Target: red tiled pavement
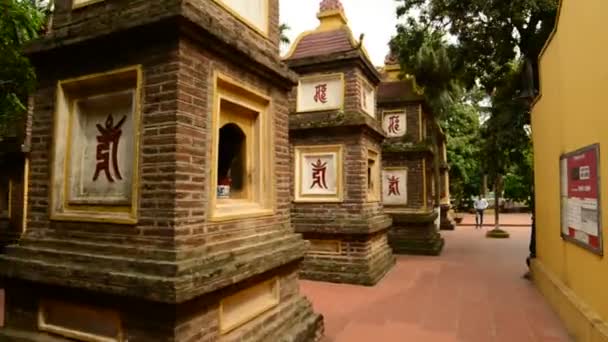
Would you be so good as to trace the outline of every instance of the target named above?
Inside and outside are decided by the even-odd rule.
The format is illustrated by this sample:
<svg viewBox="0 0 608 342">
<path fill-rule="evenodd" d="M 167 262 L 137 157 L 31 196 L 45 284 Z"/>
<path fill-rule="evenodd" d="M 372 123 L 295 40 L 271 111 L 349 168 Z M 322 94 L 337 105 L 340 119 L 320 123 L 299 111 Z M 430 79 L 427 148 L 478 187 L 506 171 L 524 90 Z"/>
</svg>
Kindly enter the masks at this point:
<svg viewBox="0 0 608 342">
<path fill-rule="evenodd" d="M 375 287 L 364 287 L 305 281 L 301 281 L 302 291 L 312 300 L 316 310 L 324 315 L 326 330 L 325 342 L 402 342 L 406 341 L 437 342 L 459 341 L 470 342 L 565 342 L 570 340 L 562 324 L 532 283 L 522 278 L 527 269 L 525 263 L 528 250 L 529 228 L 520 227 L 504 228 L 511 233 L 511 239 L 495 240 L 485 238 L 484 234 L 487 229 L 477 231 L 472 227 L 458 227 L 456 231 L 442 233 L 446 240 L 445 250 L 440 257 L 399 256 L 394 269 Z"/>
</svg>

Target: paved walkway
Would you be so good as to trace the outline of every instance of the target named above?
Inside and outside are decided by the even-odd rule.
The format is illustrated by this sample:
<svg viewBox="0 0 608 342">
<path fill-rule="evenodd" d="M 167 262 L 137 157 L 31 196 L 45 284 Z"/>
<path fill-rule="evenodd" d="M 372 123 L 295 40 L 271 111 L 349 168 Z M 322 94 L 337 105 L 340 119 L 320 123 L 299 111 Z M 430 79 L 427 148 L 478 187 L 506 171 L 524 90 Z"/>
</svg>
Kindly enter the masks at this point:
<svg viewBox="0 0 608 342">
<path fill-rule="evenodd" d="M 475 342 L 565 342 L 570 340 L 562 324 L 532 283 L 522 278 L 527 269 L 525 263 L 529 238 L 529 227 L 506 228 L 511 234 L 511 238 L 506 240 L 491 240 L 484 237 L 485 230 L 476 230 L 472 227 L 458 227 L 456 231 L 442 233 L 446 240 L 446 247 L 441 257 L 422 257 L 400 256 L 394 269 L 376 286 L 372 288 L 305 281 L 301 281 L 302 291 L 312 300 L 316 310 L 324 314 L 326 329 L 326 342 L 444 342 L 452 341 Z"/>
</svg>

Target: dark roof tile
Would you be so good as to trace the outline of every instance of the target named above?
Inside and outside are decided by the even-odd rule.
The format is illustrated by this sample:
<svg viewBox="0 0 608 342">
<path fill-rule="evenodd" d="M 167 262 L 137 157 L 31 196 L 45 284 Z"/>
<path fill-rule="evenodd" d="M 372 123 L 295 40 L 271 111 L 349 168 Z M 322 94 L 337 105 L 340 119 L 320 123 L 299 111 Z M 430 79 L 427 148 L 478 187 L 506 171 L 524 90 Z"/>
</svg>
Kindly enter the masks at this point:
<svg viewBox="0 0 608 342">
<path fill-rule="evenodd" d="M 414 91 L 412 81 L 406 80 L 400 81 L 384 82 L 380 83 L 378 90 L 378 103 L 395 102 L 420 102 L 425 100 L 424 96 L 418 94 Z"/>
<path fill-rule="evenodd" d="M 336 29 L 336 30 L 321 32 L 314 32 L 307 35 L 301 39 L 289 59 L 296 59 L 325 55 L 340 52 L 345 52 L 355 49 L 351 41 L 349 31 L 346 29 Z"/>
</svg>

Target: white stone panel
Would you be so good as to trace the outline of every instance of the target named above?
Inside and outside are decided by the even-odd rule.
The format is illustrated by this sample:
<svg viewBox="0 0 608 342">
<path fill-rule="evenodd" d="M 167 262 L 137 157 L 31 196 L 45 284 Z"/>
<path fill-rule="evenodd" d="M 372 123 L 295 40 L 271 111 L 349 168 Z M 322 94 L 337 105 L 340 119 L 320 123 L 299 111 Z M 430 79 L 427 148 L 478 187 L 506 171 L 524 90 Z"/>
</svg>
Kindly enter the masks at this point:
<svg viewBox="0 0 608 342">
<path fill-rule="evenodd" d="M 341 74 L 336 74 L 332 75 L 323 75 L 312 77 L 307 77 L 300 80 L 298 91 L 298 100 L 297 111 L 301 112 L 330 110 L 342 108 L 344 100 L 344 81 Z"/>
<path fill-rule="evenodd" d="M 407 169 L 384 169 L 382 175 L 382 191 L 383 203 L 386 205 L 407 205 Z"/>
<path fill-rule="evenodd" d="M 133 117 L 135 102 L 133 90 L 100 95 L 77 100 L 74 104 L 74 114 L 71 130 L 71 149 L 69 159 L 70 163 L 67 175 L 67 179 L 69 183 L 69 202 L 79 204 L 129 204 L 131 200 L 134 146 L 135 142 L 133 124 Z"/>
<path fill-rule="evenodd" d="M 268 33 L 268 0 L 216 0 L 219 2 L 230 8 L 233 12 L 260 31 L 266 34 Z"/>
<path fill-rule="evenodd" d="M 405 135 L 407 127 L 406 115 L 405 111 L 392 111 L 388 112 L 384 112 L 383 119 L 383 127 L 388 137 L 401 137 Z"/>
<path fill-rule="evenodd" d="M 361 105 L 364 111 L 371 116 L 375 118 L 376 109 L 375 102 L 375 92 L 373 87 L 363 80 L 361 90 Z"/>
<path fill-rule="evenodd" d="M 302 154 L 301 172 L 302 176 L 300 180 L 301 182 L 302 195 L 336 195 L 338 190 L 338 182 L 337 153 L 331 153 L 317 154 L 313 153 L 309 154 Z"/>
</svg>

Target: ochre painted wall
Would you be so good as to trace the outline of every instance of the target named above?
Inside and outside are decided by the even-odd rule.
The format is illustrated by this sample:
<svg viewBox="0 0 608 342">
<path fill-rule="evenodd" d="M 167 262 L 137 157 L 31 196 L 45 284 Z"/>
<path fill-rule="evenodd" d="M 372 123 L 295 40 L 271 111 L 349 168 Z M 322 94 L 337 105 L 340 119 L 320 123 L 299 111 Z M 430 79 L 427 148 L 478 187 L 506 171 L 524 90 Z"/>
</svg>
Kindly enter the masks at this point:
<svg viewBox="0 0 608 342">
<path fill-rule="evenodd" d="M 533 109 L 532 126 L 534 143 L 537 228 L 537 258 L 547 271 L 575 294 L 578 299 L 601 317 L 602 321 L 608 321 L 608 260 L 562 240 L 560 236 L 560 188 L 559 155 L 595 143 L 600 143 L 600 168 L 601 196 L 604 244 L 608 246 L 608 206 L 608 155 L 608 3 L 604 0 L 563 0 L 556 32 L 541 56 L 541 96 Z"/>
</svg>

